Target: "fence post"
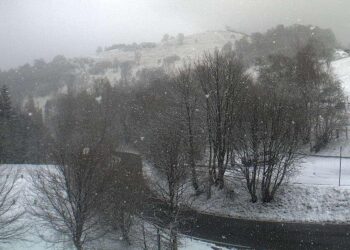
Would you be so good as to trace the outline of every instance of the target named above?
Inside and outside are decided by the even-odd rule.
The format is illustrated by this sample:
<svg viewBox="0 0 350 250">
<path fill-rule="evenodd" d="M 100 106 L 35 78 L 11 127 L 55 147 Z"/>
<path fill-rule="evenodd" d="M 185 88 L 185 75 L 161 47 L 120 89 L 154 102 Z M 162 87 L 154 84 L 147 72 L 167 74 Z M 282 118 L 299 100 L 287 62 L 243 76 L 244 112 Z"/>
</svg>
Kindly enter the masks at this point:
<svg viewBox="0 0 350 250">
<path fill-rule="evenodd" d="M 348 139 L 348 127 L 346 125 L 346 139 Z"/>
<path fill-rule="evenodd" d="M 341 172 L 342 168 L 341 170 L 342 166 L 341 164 L 342 156 L 342 147 L 340 147 L 340 157 L 339 172 L 339 187 L 341 184 Z"/>
</svg>

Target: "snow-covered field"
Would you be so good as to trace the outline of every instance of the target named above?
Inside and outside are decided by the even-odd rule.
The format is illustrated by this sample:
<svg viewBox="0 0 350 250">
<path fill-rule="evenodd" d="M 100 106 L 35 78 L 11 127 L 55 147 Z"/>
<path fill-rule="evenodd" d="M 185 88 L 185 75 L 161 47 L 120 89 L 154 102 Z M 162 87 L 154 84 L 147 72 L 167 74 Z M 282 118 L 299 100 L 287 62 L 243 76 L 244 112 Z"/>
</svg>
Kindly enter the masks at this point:
<svg viewBox="0 0 350 250">
<path fill-rule="evenodd" d="M 66 250 L 74 249 L 70 243 L 64 243 L 56 244 L 48 243 L 41 239 L 40 236 L 50 234 L 47 228 L 41 228 L 40 225 L 34 217 L 27 213 L 22 220 L 29 226 L 27 232 L 25 233 L 23 241 L 14 241 L 7 244 L 0 244 L 0 249 L 11 250 L 43 250 L 52 249 L 57 250 L 68 249 Z M 0 165 L 0 167 L 7 170 L 12 173 L 19 170 L 18 174 L 19 178 L 14 192 L 19 192 L 19 208 L 25 208 L 30 204 L 31 200 L 30 196 L 31 192 L 31 183 L 30 172 L 36 169 L 44 170 L 45 168 L 51 166 L 31 165 Z M 137 238 L 138 233 L 133 231 L 131 238 L 135 240 L 135 244 L 128 246 L 122 241 L 112 241 L 103 239 L 97 242 L 89 249 L 100 250 L 113 250 L 111 249 L 131 250 L 142 249 L 140 241 L 141 237 Z M 212 247 L 218 247 L 213 243 L 208 243 L 198 239 L 194 239 L 184 236 L 180 236 L 180 250 L 209 250 L 214 248 Z M 151 232 L 149 237 L 154 239 L 154 227 L 153 229 L 149 226 Z M 234 248 L 225 248 L 221 247 L 217 249 L 225 250 Z M 134 227 L 136 231 L 140 228 Z"/>
<path fill-rule="evenodd" d="M 330 158 L 309 156 L 302 159 L 298 167 L 299 168 L 299 172 L 296 176 L 292 178 L 291 183 L 311 185 L 322 185 L 339 186 L 339 180 L 340 158 Z M 350 159 L 346 159 L 342 158 L 341 163 L 341 178 L 340 182 L 341 186 L 350 186 Z"/>
</svg>

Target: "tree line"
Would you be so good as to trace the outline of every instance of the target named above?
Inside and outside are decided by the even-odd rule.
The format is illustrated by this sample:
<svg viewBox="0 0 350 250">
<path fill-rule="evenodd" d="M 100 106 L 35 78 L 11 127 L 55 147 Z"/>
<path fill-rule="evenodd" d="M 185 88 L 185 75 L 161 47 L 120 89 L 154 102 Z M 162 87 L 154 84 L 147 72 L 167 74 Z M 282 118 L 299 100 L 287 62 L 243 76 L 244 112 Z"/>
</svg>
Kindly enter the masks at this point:
<svg viewBox="0 0 350 250">
<path fill-rule="evenodd" d="M 217 51 L 213 54 L 206 54 L 198 61 L 184 66 L 173 76 L 165 76 L 165 81 L 151 83 L 135 101 L 142 104 L 129 104 L 143 120 L 142 129 L 135 128 L 134 131 L 142 131 L 134 136 L 136 141 L 138 136 L 145 137 L 140 145 L 146 145 L 144 154 L 149 156 L 153 163 L 167 175 L 177 172 L 176 168 L 180 163 L 185 167 L 190 169 L 191 182 L 196 193 L 206 192 L 208 199 L 211 195 L 211 187 L 216 186 L 221 190 L 224 186 L 225 174 L 228 169 L 239 168 L 246 180 L 247 188 L 252 197 L 253 202 L 257 201 L 256 191 L 260 190 L 262 201 L 267 202 L 271 201 L 280 185 L 286 180 L 296 165 L 297 153 L 302 145 L 311 145 L 311 150 L 318 151 L 337 135 L 337 132 L 345 123 L 344 96 L 340 84 L 333 76 L 331 70 L 317 53 L 316 49 L 311 41 L 292 58 L 282 55 L 271 55 L 254 69 L 257 76 L 255 80 L 247 71 L 242 60 L 232 52 L 226 53 Z M 207 166 L 207 179 L 205 184 L 200 184 L 196 171 L 198 165 Z M 169 180 L 176 182 L 177 178 L 175 174 Z M 131 117 L 130 123 L 136 124 Z M 136 111 L 142 110 L 141 114 Z"/>
<path fill-rule="evenodd" d="M 46 149 L 46 145 L 49 140 L 49 135 L 43 120 L 42 111 L 36 107 L 33 98 L 29 97 L 22 108 L 12 103 L 10 94 L 7 85 L 2 85 L 0 93 L 0 161 L 2 164 L 7 163 L 42 163 L 47 162 L 48 158 L 45 156 L 48 152 Z"/>
</svg>

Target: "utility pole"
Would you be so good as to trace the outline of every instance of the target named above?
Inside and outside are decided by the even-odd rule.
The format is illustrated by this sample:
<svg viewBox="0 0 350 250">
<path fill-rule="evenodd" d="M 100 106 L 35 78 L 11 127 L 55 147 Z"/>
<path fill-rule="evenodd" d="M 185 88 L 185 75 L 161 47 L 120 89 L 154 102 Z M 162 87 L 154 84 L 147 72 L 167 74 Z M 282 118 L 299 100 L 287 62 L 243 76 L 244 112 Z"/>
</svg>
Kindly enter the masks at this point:
<svg viewBox="0 0 350 250">
<path fill-rule="evenodd" d="M 340 147 L 340 157 L 339 172 L 339 187 L 341 183 L 341 172 L 342 168 L 341 170 L 342 166 L 341 162 L 342 158 L 342 147 Z"/>
<path fill-rule="evenodd" d="M 157 230 L 157 242 L 158 250 L 161 250 L 161 240 L 160 231 L 158 227 Z"/>
</svg>

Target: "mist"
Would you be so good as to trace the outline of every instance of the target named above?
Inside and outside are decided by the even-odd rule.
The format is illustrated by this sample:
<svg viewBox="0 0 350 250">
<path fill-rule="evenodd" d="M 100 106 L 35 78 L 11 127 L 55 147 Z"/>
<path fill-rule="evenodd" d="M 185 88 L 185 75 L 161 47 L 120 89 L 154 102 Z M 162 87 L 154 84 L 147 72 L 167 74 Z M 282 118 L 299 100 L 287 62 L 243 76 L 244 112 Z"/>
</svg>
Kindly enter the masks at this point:
<svg viewBox="0 0 350 250">
<path fill-rule="evenodd" d="M 296 23 L 317 25 L 323 28 L 331 28 L 335 33 L 339 41 L 346 46 L 350 41 L 350 17 L 348 13 L 350 6 L 350 1 L 336 0 L 332 1 L 326 0 L 205 0 L 181 0 L 175 1 L 153 0 L 146 1 L 136 0 L 132 1 L 110 0 L 64 0 L 60 1 L 48 0 L 1 0 L 0 6 L 0 69 L 6 69 L 30 62 L 37 58 L 49 60 L 56 55 L 62 54 L 68 57 L 93 55 L 98 46 L 106 46 L 116 43 L 127 43 L 148 41 L 153 42 L 159 41 L 164 33 L 175 35 L 180 32 L 187 34 L 219 29 L 229 26 L 238 31 L 249 33 L 257 31 L 263 31 L 278 24 L 283 24 L 287 25 Z"/>
</svg>

